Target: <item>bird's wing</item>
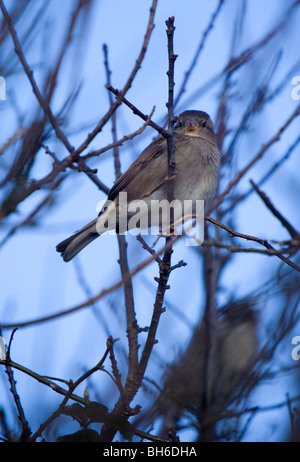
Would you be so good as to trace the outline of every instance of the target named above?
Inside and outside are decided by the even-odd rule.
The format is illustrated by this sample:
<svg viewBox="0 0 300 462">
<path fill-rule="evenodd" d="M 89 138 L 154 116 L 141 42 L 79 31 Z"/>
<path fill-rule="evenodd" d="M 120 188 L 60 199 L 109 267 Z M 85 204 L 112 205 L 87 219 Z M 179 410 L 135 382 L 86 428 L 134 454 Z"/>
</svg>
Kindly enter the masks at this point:
<svg viewBox="0 0 300 462">
<path fill-rule="evenodd" d="M 142 199 L 148 196 L 160 186 L 166 180 L 168 172 L 167 145 L 165 138 L 158 138 L 149 145 L 132 164 L 118 179 L 109 192 L 108 199 L 112 201 L 116 198 L 121 191 L 127 192 L 128 194 L 127 200 L 130 201 L 137 199 Z"/>
</svg>

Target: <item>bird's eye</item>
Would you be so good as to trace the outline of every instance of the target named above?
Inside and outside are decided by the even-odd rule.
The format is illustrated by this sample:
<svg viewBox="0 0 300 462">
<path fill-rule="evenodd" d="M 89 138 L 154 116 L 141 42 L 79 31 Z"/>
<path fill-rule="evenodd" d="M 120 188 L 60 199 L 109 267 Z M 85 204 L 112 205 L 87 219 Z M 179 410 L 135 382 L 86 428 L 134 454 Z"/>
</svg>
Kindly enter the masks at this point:
<svg viewBox="0 0 300 462">
<path fill-rule="evenodd" d="M 202 122 L 202 127 L 207 127 L 207 122 L 205 121 Z"/>
<path fill-rule="evenodd" d="M 178 119 L 176 123 L 176 128 L 182 127 L 183 125 L 182 121 L 179 119 Z"/>
</svg>

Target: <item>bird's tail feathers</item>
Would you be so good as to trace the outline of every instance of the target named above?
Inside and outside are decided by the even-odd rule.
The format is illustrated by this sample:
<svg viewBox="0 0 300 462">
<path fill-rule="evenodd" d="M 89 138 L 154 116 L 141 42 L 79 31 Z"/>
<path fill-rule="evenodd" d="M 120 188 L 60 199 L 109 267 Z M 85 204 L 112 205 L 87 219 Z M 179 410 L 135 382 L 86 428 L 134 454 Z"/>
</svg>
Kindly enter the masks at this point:
<svg viewBox="0 0 300 462">
<path fill-rule="evenodd" d="M 100 235 L 97 231 L 96 226 L 97 218 L 83 228 L 77 232 L 73 235 L 63 241 L 56 246 L 56 249 L 61 255 L 66 262 L 70 261 L 74 257 L 85 247 Z"/>
</svg>

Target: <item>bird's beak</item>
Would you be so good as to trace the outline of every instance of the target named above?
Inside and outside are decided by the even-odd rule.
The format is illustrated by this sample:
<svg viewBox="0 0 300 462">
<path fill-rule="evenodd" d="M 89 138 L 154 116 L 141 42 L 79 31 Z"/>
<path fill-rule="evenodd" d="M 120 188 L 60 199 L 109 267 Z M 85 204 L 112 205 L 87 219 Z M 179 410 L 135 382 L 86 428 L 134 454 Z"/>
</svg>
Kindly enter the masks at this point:
<svg viewBox="0 0 300 462">
<path fill-rule="evenodd" d="M 186 124 L 185 124 L 187 131 L 192 132 L 197 130 L 198 128 L 198 124 L 195 118 L 191 117 L 186 120 Z"/>
</svg>

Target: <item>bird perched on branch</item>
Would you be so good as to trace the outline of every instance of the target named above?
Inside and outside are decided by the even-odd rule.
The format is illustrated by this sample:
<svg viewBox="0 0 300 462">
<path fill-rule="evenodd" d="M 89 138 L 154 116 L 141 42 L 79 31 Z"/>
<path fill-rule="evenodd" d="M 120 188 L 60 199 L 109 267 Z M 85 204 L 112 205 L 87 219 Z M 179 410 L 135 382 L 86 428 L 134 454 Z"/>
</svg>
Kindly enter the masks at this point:
<svg viewBox="0 0 300 462">
<path fill-rule="evenodd" d="M 257 314 L 252 308 L 248 300 L 247 300 L 242 302 L 233 302 L 219 311 L 217 326 L 211 350 L 210 367 L 207 367 L 206 345 L 207 341 L 206 331 L 209 327 L 202 321 L 196 329 L 189 345 L 179 358 L 167 367 L 163 388 L 153 408 L 153 415 L 163 416 L 164 421 L 161 436 L 167 431 L 177 427 L 177 422 L 184 413 L 191 413 L 199 417 L 203 411 L 203 405 L 205 401 L 205 416 L 210 415 L 210 420 L 218 419 L 218 415 L 222 415 L 228 406 L 245 395 L 251 383 L 251 376 L 258 353 L 259 344 L 257 334 Z"/>
<path fill-rule="evenodd" d="M 69 261 L 88 244 L 105 232 L 111 230 L 121 233 L 137 227 L 137 222 L 134 211 L 130 207 L 130 203 L 142 208 L 143 212 L 139 213 L 139 224 L 141 229 L 150 227 L 149 218 L 152 226 L 162 226 L 160 214 L 150 213 L 154 203 L 168 199 L 168 186 L 170 179 L 168 175 L 168 154 L 167 141 L 165 137 L 160 136 L 148 146 L 125 172 L 119 177 L 109 193 L 106 201 L 98 217 L 73 235 L 56 246 L 65 261 Z M 207 113 L 200 111 L 190 110 L 180 114 L 174 126 L 175 174 L 171 179 L 173 183 L 173 198 L 176 202 L 174 208 L 174 222 L 182 219 L 183 215 L 182 205 L 184 201 L 194 200 L 191 211 L 195 213 L 195 201 L 203 200 L 205 205 L 211 201 L 215 192 L 217 184 L 220 155 L 215 136 L 213 124 Z M 126 202 L 123 201 L 123 195 L 119 193 L 126 193 Z"/>
</svg>

